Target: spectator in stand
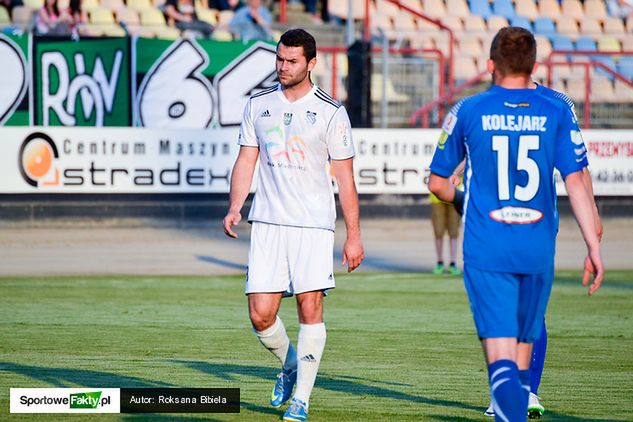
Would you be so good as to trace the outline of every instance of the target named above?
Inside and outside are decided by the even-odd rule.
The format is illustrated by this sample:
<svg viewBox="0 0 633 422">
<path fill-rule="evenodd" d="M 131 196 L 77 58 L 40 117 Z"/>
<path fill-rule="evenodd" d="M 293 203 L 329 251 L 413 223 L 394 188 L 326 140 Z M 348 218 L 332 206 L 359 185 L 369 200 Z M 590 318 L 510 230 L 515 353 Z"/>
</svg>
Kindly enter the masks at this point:
<svg viewBox="0 0 633 422">
<path fill-rule="evenodd" d="M 235 37 L 244 41 L 255 40 L 271 40 L 272 36 L 270 28 L 272 21 L 272 15 L 270 11 L 262 5 L 262 0 L 248 0 L 247 4 L 238 10 L 235 14 L 229 25 L 229 30 Z"/>
<path fill-rule="evenodd" d="M 199 33 L 205 37 L 210 37 L 214 29 L 212 25 L 206 22 L 199 20 L 196 14 L 193 0 L 167 0 L 164 11 L 170 23 L 173 22 L 177 28 L 183 31 L 187 30 Z"/>
<path fill-rule="evenodd" d="M 86 11 L 82 7 L 82 3 L 81 5 L 82 0 L 70 0 L 69 7 L 69 13 L 72 19 L 71 25 L 73 30 L 78 30 L 81 26 L 86 24 L 88 20 Z"/>
<path fill-rule="evenodd" d="M 0 0 L 0 6 L 4 6 L 7 10 L 9 13 L 9 15 L 11 15 L 13 8 L 17 6 L 23 6 L 23 1 L 21 0 Z"/>
<path fill-rule="evenodd" d="M 39 10 L 36 19 L 36 25 L 35 30 L 37 35 L 70 35 L 71 32 L 72 18 L 68 10 L 59 8 L 57 0 L 45 0 L 44 4 Z"/>
<path fill-rule="evenodd" d="M 221 11 L 225 10 L 229 10 L 236 11 L 242 6 L 242 2 L 238 0 L 210 0 L 208 5 L 210 9 L 216 9 Z"/>
<path fill-rule="evenodd" d="M 303 3 L 306 12 L 312 15 L 312 17 L 315 23 L 329 22 L 328 4 L 328 0 L 320 0 L 321 6 L 321 14 L 318 13 L 317 4 L 317 0 L 291 0 L 290 3 Z"/>
</svg>

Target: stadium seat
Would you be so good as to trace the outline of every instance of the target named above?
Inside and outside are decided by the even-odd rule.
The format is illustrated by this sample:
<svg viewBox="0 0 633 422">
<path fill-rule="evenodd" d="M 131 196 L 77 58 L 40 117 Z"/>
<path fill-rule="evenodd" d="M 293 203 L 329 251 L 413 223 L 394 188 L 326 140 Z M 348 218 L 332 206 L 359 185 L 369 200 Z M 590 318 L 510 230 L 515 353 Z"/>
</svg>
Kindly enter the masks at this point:
<svg viewBox="0 0 633 422">
<path fill-rule="evenodd" d="M 124 8 L 116 11 L 116 20 L 119 24 L 124 23 L 127 27 L 134 26 L 140 26 L 140 19 L 136 11 L 128 8 Z"/>
<path fill-rule="evenodd" d="M 591 81 L 591 98 L 592 102 L 608 103 L 612 103 L 616 102 L 616 97 L 612 81 L 606 77 L 595 76 Z"/>
<path fill-rule="evenodd" d="M 622 50 L 624 51 L 633 52 L 633 33 L 630 34 L 622 38 Z"/>
<path fill-rule="evenodd" d="M 153 28 L 157 38 L 162 39 L 172 40 L 176 39 L 180 37 L 180 32 L 178 29 L 170 27 L 164 26 L 163 27 L 159 27 Z M 141 14 L 141 18 L 142 20 L 142 16 Z"/>
<path fill-rule="evenodd" d="M 562 0 L 561 7 L 561 15 L 573 18 L 579 21 L 585 16 L 583 6 L 579 0 Z"/>
<path fill-rule="evenodd" d="M 630 37 L 633 33 L 633 15 L 629 15 L 626 19 L 626 32 Z"/>
<path fill-rule="evenodd" d="M 89 12 L 94 9 L 100 8 L 101 6 L 99 2 L 99 0 L 82 0 L 81 5 L 81 9 L 84 11 Z"/>
<path fill-rule="evenodd" d="M 611 69 L 615 71 L 616 69 L 616 65 L 613 57 L 609 56 L 595 56 L 591 59 L 595 62 L 599 62 Z M 602 68 L 603 67 L 596 66 L 595 69 L 596 73 L 600 75 L 609 79 L 613 79 L 614 77 L 612 73 Z"/>
<path fill-rule="evenodd" d="M 29 7 L 34 10 L 37 10 L 41 8 L 44 4 L 44 0 L 23 0 L 23 5 Z"/>
<path fill-rule="evenodd" d="M 98 9 L 93 9 L 89 14 L 90 19 L 90 23 L 94 25 L 99 25 L 104 27 L 114 25 L 115 21 L 111 11 L 107 9 L 100 8 Z"/>
<path fill-rule="evenodd" d="M 534 33 L 540 35 L 550 37 L 556 34 L 556 29 L 553 21 L 551 18 L 542 16 L 538 18 L 534 21 Z"/>
<path fill-rule="evenodd" d="M 4 7 L 0 7 L 0 27 L 2 27 L 7 26 L 11 24 L 11 19 L 9 14 L 6 8 Z"/>
<path fill-rule="evenodd" d="M 400 0 L 400 3 L 419 13 L 423 13 L 423 9 L 422 4 L 420 0 Z M 364 11 L 364 4 L 362 10 Z"/>
<path fill-rule="evenodd" d="M 203 8 L 199 8 L 195 10 L 199 20 L 206 22 L 214 26 L 217 25 L 217 11 L 213 9 Z"/>
<path fill-rule="evenodd" d="M 546 59 L 552 51 L 552 47 L 550 42 L 548 38 L 544 36 L 540 35 L 536 35 L 535 38 L 537 45 L 537 59 L 542 60 Z"/>
<path fill-rule="evenodd" d="M 375 15 L 386 15 L 392 18 L 396 16 L 401 10 L 394 4 L 388 1 L 384 0 L 375 0 L 375 9 L 372 9 L 373 13 L 372 18 L 373 19 Z"/>
<path fill-rule="evenodd" d="M 446 0 L 446 6 L 448 14 L 461 17 L 461 18 L 465 18 L 471 15 L 468 5 L 465 0 Z"/>
<path fill-rule="evenodd" d="M 607 16 L 605 1 L 603 0 L 584 0 L 584 11 L 585 17 L 590 17 L 603 21 Z"/>
<path fill-rule="evenodd" d="M 477 67 L 473 58 L 469 56 L 454 56 L 454 76 L 455 80 L 460 81 L 465 81 L 471 79 L 476 76 L 479 72 Z"/>
<path fill-rule="evenodd" d="M 488 0 L 470 0 L 470 8 L 471 14 L 483 17 L 483 18 L 488 19 L 492 14 Z"/>
<path fill-rule="evenodd" d="M 617 67 L 617 71 L 625 77 L 632 81 L 633 81 L 633 56 L 621 56 L 618 62 Z"/>
<path fill-rule="evenodd" d="M 531 24 L 530 19 L 524 16 L 514 16 L 510 21 L 512 26 L 524 28 L 532 32 L 532 28 Z"/>
<path fill-rule="evenodd" d="M 623 103 L 630 104 L 633 97 L 633 89 L 632 87 L 617 79 L 614 82 L 614 101 L 618 103 Z M 631 76 L 628 79 L 633 80 Z"/>
<path fill-rule="evenodd" d="M 489 17 L 487 23 L 489 32 L 495 33 L 499 31 L 500 29 L 508 26 L 509 25 L 507 19 L 501 16 L 494 15 Z"/>
<path fill-rule="evenodd" d="M 162 38 L 158 32 L 158 28 L 165 27 L 166 25 L 165 19 L 163 13 L 156 9 L 151 8 L 140 11 L 140 19 L 143 26 L 149 27 L 153 27 L 155 32 L 157 32 L 157 37 Z M 165 38 L 169 39 L 168 37 Z"/>
<path fill-rule="evenodd" d="M 231 41 L 234 39 L 232 33 L 226 30 L 220 29 L 216 29 L 212 34 L 212 39 L 219 41 Z"/>
<path fill-rule="evenodd" d="M 574 50 L 574 46 L 573 43 L 569 37 L 562 35 L 556 35 L 552 37 L 551 36 L 552 46 L 553 50 Z"/>
<path fill-rule="evenodd" d="M 150 0 L 128 0 L 126 1 L 127 7 L 140 13 L 143 10 L 147 9 L 152 8 L 152 4 L 151 4 Z"/>
<path fill-rule="evenodd" d="M 475 58 L 480 57 L 483 53 L 483 49 L 481 44 L 478 38 L 468 36 L 464 36 L 459 39 L 457 47 L 455 53 L 459 55 L 465 56 L 469 56 Z"/>
<path fill-rule="evenodd" d="M 230 10 L 224 10 L 219 12 L 218 16 L 217 27 L 219 29 L 228 30 L 229 25 L 234 16 L 234 12 Z"/>
<path fill-rule="evenodd" d="M 579 34 L 579 30 L 577 22 L 574 18 L 563 15 L 558 18 L 556 23 L 557 33 L 565 35 L 575 38 Z"/>
<path fill-rule="evenodd" d="M 337 17 L 343 20 L 347 20 L 349 14 L 348 1 L 333 1 L 328 3 L 328 10 L 330 15 Z M 359 20 L 364 18 L 365 3 L 364 0 L 353 0 L 352 8 L 353 12 L 353 16 L 354 20 Z M 222 11 L 219 13 L 226 12 L 227 11 Z"/>
<path fill-rule="evenodd" d="M 534 0 L 515 0 L 515 13 L 520 16 L 524 16 L 528 18 L 533 22 L 538 16 L 538 10 Z"/>
<path fill-rule="evenodd" d="M 451 15 L 446 15 L 441 19 L 442 23 L 448 27 L 455 32 L 460 32 L 464 29 L 462 20 L 459 16 Z"/>
<path fill-rule="evenodd" d="M 596 44 L 593 38 L 588 36 L 580 36 L 576 41 L 575 46 L 576 44 L 576 50 L 585 51 L 596 51 Z"/>
<path fill-rule="evenodd" d="M 122 28 L 120 26 L 114 25 L 107 25 L 102 28 L 103 30 L 103 34 L 104 36 L 115 37 L 122 37 L 126 36 L 126 31 Z"/>
<path fill-rule="evenodd" d="M 606 36 L 599 39 L 598 44 L 598 51 L 605 52 L 617 52 L 621 51 L 621 48 L 619 40 L 613 37 Z"/>
<path fill-rule="evenodd" d="M 101 6 L 103 8 L 108 9 L 112 11 L 116 11 L 120 9 L 125 7 L 123 0 L 100 0 Z"/>
<path fill-rule="evenodd" d="M 515 16 L 514 6 L 511 0 L 493 0 L 493 5 L 492 10 L 495 15 L 499 15 L 504 17 L 509 20 Z"/>
<path fill-rule="evenodd" d="M 487 27 L 485 21 L 481 16 L 475 15 L 470 15 L 464 18 L 464 30 L 468 33 L 483 33 L 487 31 Z"/>
<path fill-rule="evenodd" d="M 602 35 L 602 29 L 600 21 L 596 18 L 589 16 L 585 16 L 580 22 L 580 33 L 584 35 L 590 35 L 594 37 L 598 37 L 598 36 Z"/>
<path fill-rule="evenodd" d="M 609 35 L 622 36 L 626 34 L 626 32 L 622 18 L 614 17 L 607 17 L 604 21 L 604 34 Z"/>
<path fill-rule="evenodd" d="M 385 96 L 388 103 L 397 103 L 410 102 L 411 98 L 405 94 L 397 92 L 390 78 L 384 79 L 382 73 L 372 73 L 371 80 L 371 87 L 372 101 L 381 101 L 383 98 L 383 82 L 385 86 Z"/>
<path fill-rule="evenodd" d="M 104 35 L 103 29 L 99 26 L 91 25 L 92 24 L 87 24 L 82 26 L 81 31 L 82 36 L 100 37 Z"/>
<path fill-rule="evenodd" d="M 443 0 L 423 0 L 423 6 L 424 14 L 434 18 L 442 18 L 447 15 L 447 10 Z"/>
<path fill-rule="evenodd" d="M 543 17 L 547 17 L 553 20 L 559 19 L 557 18 L 561 16 L 560 6 L 557 0 L 540 0 L 538 4 L 539 16 Z"/>
<path fill-rule="evenodd" d="M 584 103 L 585 101 L 586 87 L 584 79 L 572 79 L 567 81 L 567 85 L 566 89 L 561 92 L 565 92 L 574 103 Z"/>
</svg>

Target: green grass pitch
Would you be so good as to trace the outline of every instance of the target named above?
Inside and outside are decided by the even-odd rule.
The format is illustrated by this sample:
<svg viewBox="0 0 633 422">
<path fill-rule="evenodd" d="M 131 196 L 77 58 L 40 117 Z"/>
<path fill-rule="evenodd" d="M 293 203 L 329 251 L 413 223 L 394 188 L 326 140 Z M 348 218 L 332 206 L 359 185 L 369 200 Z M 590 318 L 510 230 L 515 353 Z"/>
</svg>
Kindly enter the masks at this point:
<svg viewBox="0 0 633 422">
<path fill-rule="evenodd" d="M 261 347 L 249 327 L 242 277 L 144 277 L 0 278 L 0 420 L 53 420 L 53 415 L 9 415 L 9 387 L 240 387 L 241 414 L 68 416 L 72 420 L 227 420 L 278 421 L 284 412 L 267 406 L 277 367 L 274 357 Z M 325 301 L 328 341 L 310 407 L 310 421 L 487 421 L 482 413 L 488 403 L 486 373 L 461 278 L 420 274 L 354 274 L 337 276 L 338 287 Z M 633 420 L 633 271 L 610 271 L 602 289 L 593 297 L 587 297 L 578 273 L 558 272 L 547 317 L 550 338 L 546 365 L 540 391 L 549 421 Z M 296 340 L 297 324 L 294 299 L 285 299 L 280 310 L 292 340 Z"/>
</svg>

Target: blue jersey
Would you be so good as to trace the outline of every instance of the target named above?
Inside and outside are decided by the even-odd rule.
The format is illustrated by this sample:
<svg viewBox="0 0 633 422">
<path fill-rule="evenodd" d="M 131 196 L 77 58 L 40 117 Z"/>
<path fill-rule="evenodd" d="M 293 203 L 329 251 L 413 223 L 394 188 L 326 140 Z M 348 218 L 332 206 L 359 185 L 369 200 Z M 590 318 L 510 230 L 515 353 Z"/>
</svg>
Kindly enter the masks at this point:
<svg viewBox="0 0 633 422">
<path fill-rule="evenodd" d="M 526 274 L 547 272 L 553 265 L 557 224 L 556 195 L 554 181 L 554 167 L 564 176 L 583 169 L 586 161 L 586 151 L 576 122 L 569 106 L 560 100 L 544 95 L 536 89 L 506 89 L 494 84 L 488 91 L 461 101 L 451 111 L 444 122 L 440 139 L 431 164 L 431 172 L 443 177 L 449 177 L 457 165 L 466 157 L 463 250 L 465 264 L 485 270 Z"/>
</svg>

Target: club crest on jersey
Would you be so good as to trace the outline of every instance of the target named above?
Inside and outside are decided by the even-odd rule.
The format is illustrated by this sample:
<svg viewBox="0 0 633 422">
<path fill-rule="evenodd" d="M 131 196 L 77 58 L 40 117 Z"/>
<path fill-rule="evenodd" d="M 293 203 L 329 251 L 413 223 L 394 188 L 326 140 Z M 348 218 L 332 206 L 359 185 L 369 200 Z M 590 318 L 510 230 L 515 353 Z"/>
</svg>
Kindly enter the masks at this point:
<svg viewBox="0 0 633 422">
<path fill-rule="evenodd" d="M 292 121 L 293 113 L 286 112 L 285 114 L 284 112 L 284 125 L 290 125 L 291 121 Z"/>
<path fill-rule="evenodd" d="M 316 123 L 316 116 L 317 114 L 318 113 L 307 110 L 309 111 L 306 111 L 306 117 L 305 115 L 306 121 L 308 124 L 313 125 Z"/>
</svg>

